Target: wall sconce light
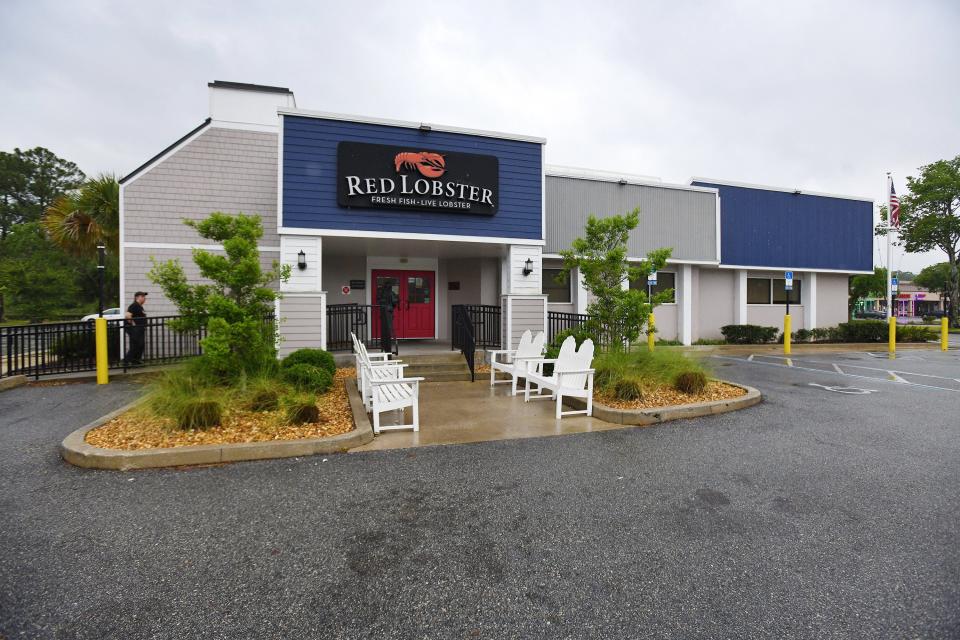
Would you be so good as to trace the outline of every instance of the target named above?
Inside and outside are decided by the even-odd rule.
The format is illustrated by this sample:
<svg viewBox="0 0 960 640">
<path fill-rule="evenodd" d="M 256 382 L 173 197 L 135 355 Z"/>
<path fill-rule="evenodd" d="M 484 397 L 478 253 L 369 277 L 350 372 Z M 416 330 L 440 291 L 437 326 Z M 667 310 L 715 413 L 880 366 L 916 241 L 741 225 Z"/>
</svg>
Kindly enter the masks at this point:
<svg viewBox="0 0 960 640">
<path fill-rule="evenodd" d="M 533 271 L 533 261 L 529 258 L 525 261 L 525 265 L 522 273 L 525 276 L 529 276 Z"/>
<path fill-rule="evenodd" d="M 298 254 L 297 266 L 301 270 L 305 270 L 307 266 L 306 256 L 303 250 L 300 250 Z"/>
</svg>

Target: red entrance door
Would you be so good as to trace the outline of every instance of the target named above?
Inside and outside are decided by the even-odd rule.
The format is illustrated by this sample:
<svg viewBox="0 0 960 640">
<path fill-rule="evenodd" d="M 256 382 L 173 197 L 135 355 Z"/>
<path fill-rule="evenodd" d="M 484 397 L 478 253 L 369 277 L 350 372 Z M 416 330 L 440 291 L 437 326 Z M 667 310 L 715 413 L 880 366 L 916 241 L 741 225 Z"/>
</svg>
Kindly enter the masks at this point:
<svg viewBox="0 0 960 640">
<path fill-rule="evenodd" d="M 373 304 L 378 304 L 384 287 L 389 286 L 393 291 L 397 306 L 394 311 L 394 336 L 399 339 L 410 338 L 433 338 L 435 334 L 435 273 L 430 271 L 396 270 L 373 270 L 372 275 L 373 283 L 372 300 Z M 374 336 L 379 337 L 379 317 L 374 320 Z"/>
</svg>

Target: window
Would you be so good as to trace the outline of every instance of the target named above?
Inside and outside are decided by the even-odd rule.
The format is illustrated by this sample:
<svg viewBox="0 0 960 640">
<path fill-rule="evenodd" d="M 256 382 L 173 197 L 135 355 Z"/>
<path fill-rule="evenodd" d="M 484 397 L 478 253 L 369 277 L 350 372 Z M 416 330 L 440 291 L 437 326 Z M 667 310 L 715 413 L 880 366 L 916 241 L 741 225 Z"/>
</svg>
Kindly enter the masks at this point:
<svg viewBox="0 0 960 640">
<path fill-rule="evenodd" d="M 786 304 L 787 300 L 787 293 L 785 290 L 785 279 L 773 279 L 773 304 Z M 799 279 L 794 279 L 792 289 L 789 293 L 789 302 L 792 304 L 801 304 L 801 287 L 802 283 Z"/>
<path fill-rule="evenodd" d="M 563 273 L 567 273 L 567 270 L 561 269 L 543 269 L 543 293 L 547 294 L 549 303 L 568 303 L 572 301 L 571 294 L 572 277 L 568 277 L 565 283 L 558 282 L 556 278 Z"/>
<path fill-rule="evenodd" d="M 747 278 L 747 300 L 748 304 L 770 304 L 771 300 L 771 283 L 769 278 Z"/>
<path fill-rule="evenodd" d="M 673 290 L 671 297 L 666 303 L 675 303 L 676 299 L 675 282 L 675 273 L 671 272 L 657 271 L 657 284 L 652 287 L 651 291 L 654 295 L 667 290 Z M 633 289 L 647 291 L 647 285 L 646 278 L 638 280 L 634 280 L 630 282 L 630 288 Z"/>
<path fill-rule="evenodd" d="M 763 278 L 747 278 L 747 304 L 772 304 L 787 304 L 787 293 L 785 289 L 785 280 L 781 278 L 777 279 Z M 801 290 L 802 282 L 797 279 L 793 279 L 793 288 L 789 293 L 789 300 L 791 304 L 801 304 Z"/>
</svg>

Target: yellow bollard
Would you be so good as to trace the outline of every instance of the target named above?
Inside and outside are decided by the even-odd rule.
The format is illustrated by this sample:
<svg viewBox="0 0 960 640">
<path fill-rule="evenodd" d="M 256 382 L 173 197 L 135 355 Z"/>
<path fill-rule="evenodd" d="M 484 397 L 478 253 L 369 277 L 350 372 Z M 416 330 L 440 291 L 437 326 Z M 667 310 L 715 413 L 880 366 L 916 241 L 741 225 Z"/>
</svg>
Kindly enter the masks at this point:
<svg viewBox="0 0 960 640">
<path fill-rule="evenodd" d="M 890 354 L 895 354 L 896 348 L 896 330 L 897 322 L 895 316 L 891 315 L 889 319 L 888 342 L 888 350 Z"/>
<path fill-rule="evenodd" d="M 655 327 L 655 318 L 653 312 L 649 315 L 647 339 L 648 350 L 653 351 L 655 342 L 655 335 L 654 331 Z"/>
<path fill-rule="evenodd" d="M 95 339 L 96 361 L 96 370 L 97 384 L 108 384 L 108 355 L 107 332 L 107 320 L 104 318 L 95 318 Z"/>
<path fill-rule="evenodd" d="M 945 316 L 941 318 L 941 351 L 948 351 L 949 333 L 948 322 L 948 318 Z"/>
<path fill-rule="evenodd" d="M 784 319 L 784 355 L 791 355 L 791 318 L 790 314 L 785 314 Z"/>
</svg>

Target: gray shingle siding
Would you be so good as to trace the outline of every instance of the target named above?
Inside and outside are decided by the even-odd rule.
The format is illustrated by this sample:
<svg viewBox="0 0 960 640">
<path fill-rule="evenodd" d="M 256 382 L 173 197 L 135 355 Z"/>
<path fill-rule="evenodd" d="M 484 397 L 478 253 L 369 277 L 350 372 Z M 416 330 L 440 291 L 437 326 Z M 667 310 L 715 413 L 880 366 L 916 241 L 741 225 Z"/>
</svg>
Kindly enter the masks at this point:
<svg viewBox="0 0 960 640">
<path fill-rule="evenodd" d="M 194 230 L 183 224 L 183 219 L 200 220 L 216 210 L 230 213 L 260 214 L 265 232 L 261 244 L 267 246 L 278 246 L 277 225 L 277 134 L 209 127 L 186 145 L 124 186 L 124 224 L 125 242 L 167 243 L 195 243 L 202 242 Z"/>
<path fill-rule="evenodd" d="M 287 295 L 280 302 L 280 312 L 281 320 L 279 332 L 282 337 L 279 350 L 279 356 L 283 357 L 300 348 L 321 348 L 323 337 L 322 327 L 324 312 L 324 302 L 322 296 L 297 296 Z"/>
<path fill-rule="evenodd" d="M 133 292 L 140 290 L 150 293 L 145 307 L 148 314 L 154 316 L 178 314 L 175 306 L 164 296 L 159 288 L 149 280 L 147 274 L 152 267 L 151 256 L 160 262 L 172 259 L 179 260 L 190 283 L 210 282 L 200 278 L 199 270 L 193 261 L 191 249 L 165 249 L 127 248 L 125 252 L 125 289 L 121 306 L 125 309 L 132 301 Z M 279 259 L 279 252 L 269 252 L 261 251 L 261 264 L 264 269 L 272 268 L 272 262 Z M 213 250 L 212 253 L 222 254 L 222 251 Z"/>
</svg>

